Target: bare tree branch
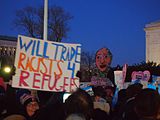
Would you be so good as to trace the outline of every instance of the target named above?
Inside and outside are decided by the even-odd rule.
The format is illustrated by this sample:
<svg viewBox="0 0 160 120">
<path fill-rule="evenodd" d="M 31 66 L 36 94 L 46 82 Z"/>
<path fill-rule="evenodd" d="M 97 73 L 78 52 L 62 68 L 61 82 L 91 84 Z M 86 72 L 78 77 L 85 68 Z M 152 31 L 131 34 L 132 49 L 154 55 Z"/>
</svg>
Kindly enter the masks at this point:
<svg viewBox="0 0 160 120">
<path fill-rule="evenodd" d="M 17 11 L 16 15 L 16 19 L 14 20 L 14 24 L 17 29 L 19 29 L 19 28 L 25 32 L 26 32 L 27 35 L 31 37 L 34 37 L 42 39 L 43 37 L 43 20 L 44 18 L 43 9 L 44 11 L 43 7 L 35 8 L 31 7 L 27 7 Z M 58 6 L 54 6 L 50 8 L 49 9 L 48 27 L 48 40 L 56 41 L 60 42 L 62 39 L 67 37 L 67 33 L 69 30 L 68 23 L 73 17 L 68 13 L 64 11 L 64 9 Z"/>
</svg>

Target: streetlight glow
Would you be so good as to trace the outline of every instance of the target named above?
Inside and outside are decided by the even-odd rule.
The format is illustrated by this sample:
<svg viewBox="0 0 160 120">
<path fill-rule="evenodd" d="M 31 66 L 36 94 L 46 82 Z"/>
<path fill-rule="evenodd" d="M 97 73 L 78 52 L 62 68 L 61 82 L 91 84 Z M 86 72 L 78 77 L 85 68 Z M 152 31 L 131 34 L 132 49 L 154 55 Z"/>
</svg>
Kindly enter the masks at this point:
<svg viewBox="0 0 160 120">
<path fill-rule="evenodd" d="M 5 67 L 4 70 L 5 73 L 10 73 L 11 72 L 11 68 L 9 67 Z"/>
</svg>

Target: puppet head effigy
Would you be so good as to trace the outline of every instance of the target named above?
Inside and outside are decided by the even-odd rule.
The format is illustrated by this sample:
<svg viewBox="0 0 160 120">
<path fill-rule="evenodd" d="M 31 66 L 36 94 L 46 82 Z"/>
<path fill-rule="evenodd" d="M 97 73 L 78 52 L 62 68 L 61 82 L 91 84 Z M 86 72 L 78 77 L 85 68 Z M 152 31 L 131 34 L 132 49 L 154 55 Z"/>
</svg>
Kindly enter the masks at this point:
<svg viewBox="0 0 160 120">
<path fill-rule="evenodd" d="M 95 56 L 96 61 L 96 65 L 99 70 L 103 72 L 104 71 L 108 69 L 108 68 L 111 64 L 112 58 L 112 54 L 108 48 L 103 48 L 99 49 L 96 53 L 96 58 Z"/>
<path fill-rule="evenodd" d="M 104 87 L 109 86 L 113 86 L 112 80 L 108 77 L 108 74 L 110 70 L 111 72 L 110 67 L 112 59 L 112 54 L 108 48 L 102 48 L 100 49 L 96 52 L 95 59 L 96 63 L 96 67 L 93 72 L 93 76 L 91 78 L 91 84 L 94 86 L 102 86 Z"/>
</svg>

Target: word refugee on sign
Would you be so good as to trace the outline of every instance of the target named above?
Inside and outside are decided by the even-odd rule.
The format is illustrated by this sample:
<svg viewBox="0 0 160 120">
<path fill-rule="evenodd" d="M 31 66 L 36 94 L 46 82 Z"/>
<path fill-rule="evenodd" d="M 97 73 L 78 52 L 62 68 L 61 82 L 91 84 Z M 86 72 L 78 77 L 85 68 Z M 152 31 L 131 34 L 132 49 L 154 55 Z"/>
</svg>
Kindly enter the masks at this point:
<svg viewBox="0 0 160 120">
<path fill-rule="evenodd" d="M 77 87 L 76 80 L 79 80 L 76 78 L 72 78 L 64 77 L 64 79 L 63 84 L 59 84 L 59 82 L 58 84 L 60 76 L 58 75 L 54 75 L 54 77 L 50 75 L 44 74 L 34 73 L 30 73 L 26 71 L 21 70 L 23 71 L 19 72 L 21 73 L 20 78 L 19 84 L 20 88 L 21 86 L 25 88 L 41 89 L 45 89 L 51 91 L 67 91 L 68 88 L 70 90 L 68 91 L 73 91 L 73 88 Z M 32 82 L 31 80 L 32 78 Z"/>
<path fill-rule="evenodd" d="M 44 42 L 44 44 L 41 43 L 41 41 L 31 40 L 26 44 L 27 43 L 23 43 L 23 41 L 21 37 L 20 38 L 20 49 L 24 49 L 25 51 L 26 52 L 33 56 L 37 56 L 45 58 L 49 58 L 55 60 L 69 61 L 74 60 L 74 62 L 79 63 L 80 63 L 80 52 L 81 46 L 76 46 L 76 48 L 69 46 L 71 47 L 67 47 L 62 44 L 54 43 L 48 44 L 48 42 Z M 52 53 L 51 51 L 56 51 Z M 42 49 L 44 50 L 40 50 L 40 48 Z M 29 51 L 31 52 L 28 52 Z"/>
</svg>

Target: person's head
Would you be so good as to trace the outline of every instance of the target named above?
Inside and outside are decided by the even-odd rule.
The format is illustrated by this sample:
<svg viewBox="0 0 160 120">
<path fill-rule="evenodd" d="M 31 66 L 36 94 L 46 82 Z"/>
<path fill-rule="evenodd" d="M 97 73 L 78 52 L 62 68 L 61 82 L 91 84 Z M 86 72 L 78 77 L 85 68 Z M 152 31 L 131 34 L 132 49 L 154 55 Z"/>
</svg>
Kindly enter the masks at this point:
<svg viewBox="0 0 160 120">
<path fill-rule="evenodd" d="M 105 90 L 102 86 L 98 86 L 93 88 L 95 99 L 97 97 L 101 98 L 105 98 L 106 95 Z"/>
<path fill-rule="evenodd" d="M 126 95 L 127 99 L 133 97 L 134 97 L 140 92 L 143 87 L 144 86 L 140 83 L 134 83 L 136 84 L 129 85 L 126 91 Z"/>
<path fill-rule="evenodd" d="M 126 89 L 122 89 L 118 91 L 118 102 L 124 102 L 126 99 Z"/>
<path fill-rule="evenodd" d="M 137 95 L 135 99 L 135 110 L 139 117 L 142 118 L 149 118 L 156 119 L 156 118 L 158 115 L 158 113 L 160 109 L 160 96 L 157 91 L 152 89 L 146 88 L 147 89 L 142 89 Z"/>
<path fill-rule="evenodd" d="M 75 113 L 78 114 L 83 114 L 86 118 L 87 120 L 91 118 L 92 114 L 93 107 L 93 103 L 91 98 L 89 94 L 83 90 L 81 89 L 76 89 L 78 90 L 74 92 L 66 99 L 65 104 L 65 108 L 66 116 L 68 116 Z"/>
<path fill-rule="evenodd" d="M 96 53 L 96 59 L 95 57 L 96 61 L 96 65 L 99 70 L 103 72 L 104 71 L 110 66 L 112 59 L 112 54 L 108 48 L 103 48 L 99 49 Z"/>
<path fill-rule="evenodd" d="M 109 99 L 107 98 L 112 99 L 113 96 L 115 91 L 115 88 L 111 86 L 106 86 L 105 88 L 106 98 Z"/>
<path fill-rule="evenodd" d="M 94 109 L 94 113 L 93 120 L 109 120 L 110 119 L 108 114 L 103 110 L 99 109 Z"/>
<path fill-rule="evenodd" d="M 69 115 L 66 119 L 67 120 L 86 120 L 84 115 L 82 114 L 73 114 Z"/>
<path fill-rule="evenodd" d="M 26 120 L 24 116 L 16 114 L 14 114 L 9 116 L 8 116 L 2 120 Z"/>
<path fill-rule="evenodd" d="M 24 93 L 20 98 L 20 102 L 24 107 L 25 110 L 29 116 L 33 116 L 35 113 L 39 108 L 38 102 L 36 98 L 33 96 L 29 94 Z"/>
</svg>

